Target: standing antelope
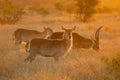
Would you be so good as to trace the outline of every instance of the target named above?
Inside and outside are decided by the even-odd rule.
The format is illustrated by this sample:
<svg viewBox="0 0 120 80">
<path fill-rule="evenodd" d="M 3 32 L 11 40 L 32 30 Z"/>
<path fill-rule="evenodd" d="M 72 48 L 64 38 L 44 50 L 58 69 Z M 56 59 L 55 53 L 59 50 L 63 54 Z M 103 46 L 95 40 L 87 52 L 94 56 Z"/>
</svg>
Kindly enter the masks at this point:
<svg viewBox="0 0 120 80">
<path fill-rule="evenodd" d="M 33 39 L 34 38 L 45 38 L 48 34 L 49 36 L 52 35 L 53 31 L 51 30 L 53 29 L 47 28 L 44 27 L 44 31 L 42 32 L 37 31 L 33 30 L 21 29 L 17 29 L 13 34 L 14 39 L 15 41 L 15 45 L 17 45 L 21 43 L 22 41 L 27 42 Z"/>
<path fill-rule="evenodd" d="M 28 46 L 26 47 L 29 53 L 28 57 L 25 59 L 25 63 L 26 62 L 30 61 L 31 63 L 35 58 L 37 54 L 38 56 L 38 54 L 45 57 L 54 57 L 55 60 L 59 60 L 59 56 L 60 57 L 64 55 L 70 51 L 72 47 L 72 42 L 73 44 L 72 39 L 73 41 L 72 35 L 72 31 L 75 30 L 75 27 L 71 29 L 66 29 L 62 27 L 63 30 L 65 30 L 63 37 L 63 39 L 58 39 L 52 40 L 54 39 L 50 40 L 52 39 L 37 39 L 39 38 L 33 39 L 29 42 L 28 41 Z"/>
<path fill-rule="evenodd" d="M 102 27 L 103 26 L 99 27 L 96 31 L 95 36 L 95 40 L 87 38 L 82 36 L 77 33 L 72 33 L 73 37 L 73 49 L 79 48 L 77 49 L 82 48 L 92 48 L 97 51 L 98 49 L 99 51 L 99 34 L 100 30 Z M 52 39 L 61 39 L 63 34 L 63 32 L 56 32 L 52 34 L 53 35 L 48 38 Z"/>
</svg>

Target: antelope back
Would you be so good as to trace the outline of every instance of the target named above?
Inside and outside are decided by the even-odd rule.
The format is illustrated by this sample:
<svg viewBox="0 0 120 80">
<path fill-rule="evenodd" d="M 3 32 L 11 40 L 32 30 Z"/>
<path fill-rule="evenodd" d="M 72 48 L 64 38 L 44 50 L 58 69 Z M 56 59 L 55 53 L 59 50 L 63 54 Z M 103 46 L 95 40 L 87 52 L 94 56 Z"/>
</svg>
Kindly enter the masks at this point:
<svg viewBox="0 0 120 80">
<path fill-rule="evenodd" d="M 91 40 L 87 38 L 82 36 L 77 33 L 73 32 L 75 33 L 72 33 L 73 39 L 73 49 L 86 48 L 90 48 L 91 44 L 92 44 Z M 55 34 L 54 32 L 50 38 L 51 39 L 62 39 L 64 33 L 62 32 L 55 32 Z"/>
<path fill-rule="evenodd" d="M 15 31 L 13 36 L 15 36 L 15 44 L 17 45 L 21 43 L 23 41 L 27 42 L 33 39 L 34 38 L 45 38 L 47 36 L 51 36 L 53 32 L 52 29 L 48 28 L 43 28 L 46 29 L 42 32 L 39 32 L 34 30 L 20 29 L 18 29 Z"/>
</svg>

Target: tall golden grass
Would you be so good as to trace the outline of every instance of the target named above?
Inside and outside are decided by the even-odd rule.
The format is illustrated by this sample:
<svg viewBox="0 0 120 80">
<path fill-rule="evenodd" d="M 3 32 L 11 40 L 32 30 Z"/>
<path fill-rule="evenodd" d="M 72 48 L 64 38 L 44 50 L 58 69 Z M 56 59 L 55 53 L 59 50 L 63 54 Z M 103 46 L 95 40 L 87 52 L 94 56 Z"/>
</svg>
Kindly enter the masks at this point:
<svg viewBox="0 0 120 80">
<path fill-rule="evenodd" d="M 120 50 L 120 41 L 119 43 L 120 37 L 119 38 L 120 33 L 120 29 L 119 27 L 120 25 L 120 21 L 118 20 L 117 20 L 119 17 L 120 19 L 119 14 L 98 14 L 100 15 L 96 15 L 96 21 L 87 23 L 82 23 L 77 21 L 74 17 L 67 15 L 63 15 L 59 16 L 57 15 L 52 15 L 48 17 L 34 16 L 25 16 L 20 22 L 15 25 L 0 25 L 0 80 L 114 80 L 114 75 L 111 74 L 110 77 L 108 76 L 106 68 L 105 69 L 106 64 L 102 61 L 103 57 L 111 58 L 117 54 Z M 85 36 L 89 38 L 92 35 L 94 35 L 95 31 L 98 27 L 102 25 L 107 26 L 107 28 L 103 28 L 100 33 L 100 50 L 101 51 L 97 52 L 91 49 L 86 49 L 72 50 L 69 54 L 62 58 L 57 62 L 53 60 L 55 59 L 50 58 L 46 58 L 39 56 L 31 63 L 28 64 L 24 63 L 24 59 L 27 57 L 28 53 L 26 53 L 23 45 L 21 45 L 17 47 L 15 47 L 11 36 L 14 31 L 18 28 L 34 29 L 38 30 L 45 26 L 51 28 L 55 31 L 62 31 L 61 29 L 61 25 L 64 25 L 68 27 L 74 26 L 76 25 L 77 26 L 77 30 L 76 30 L 80 35 Z M 116 18 L 115 16 L 117 16 L 117 19 Z M 112 79 L 110 78 L 113 77 Z"/>
</svg>

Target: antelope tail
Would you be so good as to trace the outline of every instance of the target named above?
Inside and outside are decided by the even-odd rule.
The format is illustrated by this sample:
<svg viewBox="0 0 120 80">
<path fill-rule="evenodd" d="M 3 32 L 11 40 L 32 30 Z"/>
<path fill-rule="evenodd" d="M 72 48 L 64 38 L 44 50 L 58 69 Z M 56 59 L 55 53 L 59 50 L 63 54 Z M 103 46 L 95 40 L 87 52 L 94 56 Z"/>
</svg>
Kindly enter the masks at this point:
<svg viewBox="0 0 120 80">
<path fill-rule="evenodd" d="M 95 36 L 95 40 L 98 45 L 99 45 L 99 34 L 102 27 L 103 29 L 103 26 L 99 27 L 96 31 Z"/>
</svg>

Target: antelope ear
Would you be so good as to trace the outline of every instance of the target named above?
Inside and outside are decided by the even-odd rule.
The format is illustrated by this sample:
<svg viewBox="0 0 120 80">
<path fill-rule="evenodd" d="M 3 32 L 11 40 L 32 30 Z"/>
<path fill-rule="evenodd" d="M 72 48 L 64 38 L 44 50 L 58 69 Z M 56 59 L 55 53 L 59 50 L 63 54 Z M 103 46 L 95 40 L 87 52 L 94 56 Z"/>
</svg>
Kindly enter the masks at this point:
<svg viewBox="0 0 120 80">
<path fill-rule="evenodd" d="M 76 29 L 76 26 L 75 26 L 71 29 L 74 30 Z"/>
<path fill-rule="evenodd" d="M 67 30 L 62 26 L 60 27 L 64 30 Z"/>
</svg>

